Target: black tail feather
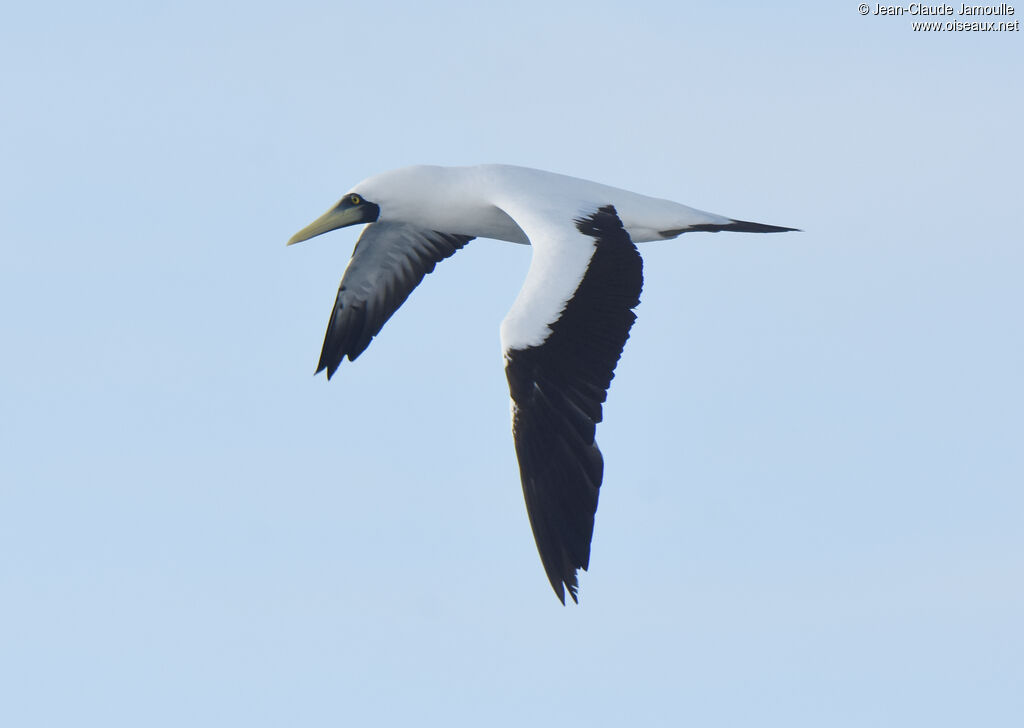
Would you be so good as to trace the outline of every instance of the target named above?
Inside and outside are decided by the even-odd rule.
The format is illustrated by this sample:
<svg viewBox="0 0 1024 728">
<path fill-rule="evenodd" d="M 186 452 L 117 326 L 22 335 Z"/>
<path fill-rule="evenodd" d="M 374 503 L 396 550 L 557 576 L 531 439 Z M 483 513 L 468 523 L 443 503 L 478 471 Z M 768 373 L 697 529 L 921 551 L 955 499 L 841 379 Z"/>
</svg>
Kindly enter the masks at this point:
<svg viewBox="0 0 1024 728">
<path fill-rule="evenodd" d="M 727 223 L 721 224 L 703 224 L 695 225 L 684 228 L 665 230 L 658 233 L 664 238 L 672 238 L 687 232 L 711 232 L 715 233 L 723 231 L 757 233 L 774 233 L 795 231 L 800 233 L 801 230 L 794 228 L 770 225 L 742 220 L 731 220 Z"/>
</svg>

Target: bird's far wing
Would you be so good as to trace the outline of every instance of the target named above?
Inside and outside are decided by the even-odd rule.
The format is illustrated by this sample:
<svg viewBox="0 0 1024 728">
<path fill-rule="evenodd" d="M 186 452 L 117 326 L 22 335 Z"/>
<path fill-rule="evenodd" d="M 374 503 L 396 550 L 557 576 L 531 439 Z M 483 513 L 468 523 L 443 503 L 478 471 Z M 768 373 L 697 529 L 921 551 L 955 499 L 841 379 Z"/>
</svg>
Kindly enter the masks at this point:
<svg viewBox="0 0 1024 728">
<path fill-rule="evenodd" d="M 328 379 L 332 376 L 345 356 L 354 361 L 366 348 L 372 339 L 436 263 L 453 254 L 471 240 L 470 236 L 442 233 L 402 223 L 379 222 L 368 225 L 358 240 L 341 282 L 325 337 L 317 371 L 327 370 Z"/>
<path fill-rule="evenodd" d="M 602 404 L 635 317 L 632 309 L 638 304 L 642 285 L 642 259 L 612 206 L 608 205 L 573 219 L 527 218 L 513 216 L 530 238 L 534 253 L 525 284 L 502 325 L 502 341 L 511 396 L 513 432 L 528 515 L 543 565 L 555 593 L 565 603 L 564 586 L 577 601 L 577 570 L 588 568 L 593 525 L 603 473 L 603 459 L 595 441 L 596 423 L 602 420 Z"/>
</svg>

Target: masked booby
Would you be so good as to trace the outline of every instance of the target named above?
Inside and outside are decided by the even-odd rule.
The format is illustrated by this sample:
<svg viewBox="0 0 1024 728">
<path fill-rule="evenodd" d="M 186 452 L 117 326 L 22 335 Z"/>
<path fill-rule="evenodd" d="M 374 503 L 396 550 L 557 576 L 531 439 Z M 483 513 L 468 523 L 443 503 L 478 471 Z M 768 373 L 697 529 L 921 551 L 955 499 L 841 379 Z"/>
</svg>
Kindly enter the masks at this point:
<svg viewBox="0 0 1024 728">
<path fill-rule="evenodd" d="M 345 356 L 354 361 L 429 271 L 476 237 L 532 245 L 532 260 L 523 286 L 501 326 L 501 340 L 512 403 L 512 430 L 529 520 L 546 574 L 558 598 L 565 604 L 565 588 L 577 602 L 577 569 L 587 569 L 604 462 L 594 438 L 610 382 L 633 323 L 642 285 L 642 262 L 635 243 L 674 238 L 686 232 L 784 232 L 796 229 L 738 220 L 588 181 L 534 169 L 502 165 L 469 167 L 412 166 L 373 176 L 354 186 L 338 203 L 288 240 L 288 246 L 342 227 L 366 223 L 341 281 L 316 371 L 332 376 Z"/>
</svg>

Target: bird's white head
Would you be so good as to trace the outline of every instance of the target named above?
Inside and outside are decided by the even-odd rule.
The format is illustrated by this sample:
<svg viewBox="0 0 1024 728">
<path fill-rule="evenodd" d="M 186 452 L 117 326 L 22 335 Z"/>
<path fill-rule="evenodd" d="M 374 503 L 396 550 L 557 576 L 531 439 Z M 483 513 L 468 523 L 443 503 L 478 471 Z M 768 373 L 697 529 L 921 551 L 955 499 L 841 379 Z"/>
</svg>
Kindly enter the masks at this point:
<svg viewBox="0 0 1024 728">
<path fill-rule="evenodd" d="M 351 189 L 335 206 L 297 233 L 289 240 L 288 246 L 336 229 L 362 223 L 385 222 L 414 222 L 427 225 L 433 220 L 449 213 L 443 200 L 450 199 L 446 168 L 427 166 L 413 166 L 382 173 L 364 180 Z"/>
<path fill-rule="evenodd" d="M 349 192 L 338 203 L 318 218 L 298 232 L 288 241 L 287 245 L 292 245 L 333 230 L 361 223 L 371 223 L 377 221 L 380 215 L 380 209 L 379 205 L 367 199 L 361 194 L 354 192 Z"/>
<path fill-rule="evenodd" d="M 436 218 L 439 213 L 459 200 L 460 196 L 453 188 L 459 177 L 453 173 L 453 168 L 427 165 L 419 165 L 400 168 L 375 175 L 357 184 L 351 191 L 379 204 L 380 210 L 379 221 L 411 223 L 429 226 L 431 220 Z"/>
</svg>

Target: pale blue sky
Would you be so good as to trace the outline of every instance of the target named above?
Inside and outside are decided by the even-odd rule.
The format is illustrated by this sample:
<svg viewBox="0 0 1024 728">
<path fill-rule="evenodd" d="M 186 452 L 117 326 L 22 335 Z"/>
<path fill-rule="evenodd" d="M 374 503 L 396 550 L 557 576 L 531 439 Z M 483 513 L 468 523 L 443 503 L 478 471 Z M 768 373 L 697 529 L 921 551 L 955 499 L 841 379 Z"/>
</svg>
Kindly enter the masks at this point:
<svg viewBox="0 0 1024 728">
<path fill-rule="evenodd" d="M 1021 34 L 914 34 L 907 18 L 860 17 L 854 3 L 535 3 L 408 3 L 58 4 L 7 7 L 0 33 L 0 298 L 4 335 L 0 478 L 0 725 L 13 726 L 625 725 L 766 726 L 1018 726 L 1024 711 L 1024 362 L 1021 219 Z M 345 363 L 332 383 L 312 376 L 337 284 L 358 232 L 349 229 L 288 249 L 284 242 L 361 178 L 398 165 L 510 162 L 586 177 L 740 218 L 805 228 L 799 236 L 699 235 L 644 247 L 645 293 L 597 435 L 607 463 L 589 573 L 582 574 L 581 607 L 561 608 L 549 589 L 529 531 L 511 440 L 497 329 L 529 265 L 524 247 L 476 240 L 430 276 L 356 364 Z"/>
</svg>

